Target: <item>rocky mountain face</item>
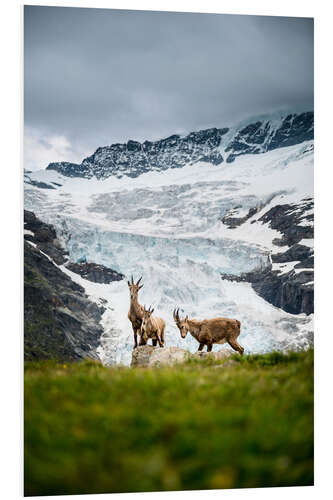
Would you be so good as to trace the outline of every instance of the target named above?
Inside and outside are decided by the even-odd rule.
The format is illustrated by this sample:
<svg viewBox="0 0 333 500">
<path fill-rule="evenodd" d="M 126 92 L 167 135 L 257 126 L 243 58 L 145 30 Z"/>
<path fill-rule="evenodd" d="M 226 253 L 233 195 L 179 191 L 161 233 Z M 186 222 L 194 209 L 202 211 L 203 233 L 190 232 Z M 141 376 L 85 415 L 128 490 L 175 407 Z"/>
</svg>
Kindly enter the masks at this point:
<svg viewBox="0 0 333 500">
<path fill-rule="evenodd" d="M 29 241 L 41 251 L 48 255 L 58 265 L 64 264 L 68 259 L 68 252 L 64 250 L 59 241 L 55 230 L 53 226 L 38 219 L 33 212 L 26 210 L 24 212 L 24 236 L 25 240 Z"/>
<path fill-rule="evenodd" d="M 313 241 L 314 236 L 313 225 L 313 210 L 314 204 L 312 198 L 307 198 L 296 204 L 276 205 L 261 216 L 257 221 L 268 224 L 273 229 L 279 230 L 282 236 L 273 240 L 273 244 L 277 247 L 276 252 L 271 252 L 271 265 L 264 269 L 236 276 L 224 274 L 221 278 L 239 282 L 244 281 L 252 283 L 252 287 L 259 295 L 272 304 L 290 313 L 295 314 L 303 313 L 310 314 L 314 312 L 314 254 L 312 246 L 307 243 Z M 235 218 L 231 220 L 227 218 L 223 223 L 234 224 L 228 227 L 235 227 L 236 223 L 242 224 L 248 218 L 244 216 L 242 220 Z M 285 247 L 289 248 L 282 252 L 278 252 L 278 247 Z"/>
<path fill-rule="evenodd" d="M 58 240 L 53 226 L 42 222 L 31 212 L 25 210 L 24 241 L 24 350 L 25 360 L 47 359 L 51 358 L 61 361 L 72 361 L 84 358 L 99 359 L 97 352 L 103 330 L 100 321 L 105 308 L 89 300 L 83 287 L 76 283 L 57 266 L 67 261 L 67 253 L 61 246 Z M 103 282 L 107 282 L 111 279 L 122 279 L 119 274 L 108 268 L 100 269 L 97 265 L 92 263 L 88 268 L 86 279 L 96 278 Z"/>
<path fill-rule="evenodd" d="M 303 239 L 314 239 L 314 227 L 313 229 L 314 217 L 313 211 L 314 209 L 314 199 L 309 197 L 310 198 L 304 198 L 299 204 L 291 204 L 277 205 L 265 213 L 259 220 L 261 222 L 268 223 L 271 228 L 280 232 L 283 236 L 280 238 L 273 240 L 274 245 L 281 246 L 290 246 L 300 242 Z"/>
<path fill-rule="evenodd" d="M 285 117 L 279 127 L 275 128 L 273 124 L 269 121 L 259 121 L 250 124 L 240 130 L 226 148 L 225 151 L 230 153 L 227 159 L 228 163 L 233 162 L 237 156 L 248 154 L 257 154 L 283 147 L 290 146 L 301 143 L 305 141 L 313 139 L 314 127 L 314 116 L 312 111 L 299 114 L 290 114 Z"/>
<path fill-rule="evenodd" d="M 212 128 L 191 133 L 184 137 L 173 135 L 167 138 L 153 142 L 149 141 L 139 142 L 131 140 L 123 144 L 115 144 L 98 148 L 94 154 L 84 159 L 81 164 L 65 162 L 50 163 L 46 169 L 57 171 L 65 176 L 104 179 L 113 176 L 120 177 L 124 176 L 137 177 L 143 173 L 150 171 L 161 171 L 171 168 L 180 168 L 188 164 L 195 164 L 199 162 L 207 162 L 217 166 L 225 160 L 229 163 L 233 162 L 237 156 L 248 154 L 257 154 L 281 147 L 294 145 L 313 138 L 313 111 L 297 114 L 290 114 L 286 116 L 276 124 L 273 120 L 263 120 L 254 122 L 242 127 L 231 134 L 229 128 Z M 54 189 L 52 185 L 38 186 Z"/>
<path fill-rule="evenodd" d="M 121 177 L 125 175 L 132 177 L 136 177 L 148 171 L 159 171 L 169 168 L 179 168 L 189 163 L 193 164 L 199 161 L 209 162 L 215 164 L 223 163 L 223 158 L 218 149 L 222 136 L 228 132 L 228 128 L 219 129 L 212 128 L 191 133 L 183 138 L 178 135 L 174 135 L 156 142 L 146 141 L 142 143 L 130 140 L 125 144 L 113 144 L 109 146 L 98 148 L 94 154 L 87 158 L 79 165 L 66 162 L 52 163 L 48 165 L 47 169 L 55 170 L 64 175 L 72 177 L 81 177 L 103 179 L 112 176 Z"/>
<path fill-rule="evenodd" d="M 48 257 L 41 252 L 29 242 L 25 240 L 24 249 L 24 350 L 25 360 L 54 359 L 61 361 L 71 361 L 86 358 L 99 359 L 96 351 L 103 330 L 99 323 L 104 310 L 88 300 L 83 288 L 74 282 L 50 261 Z"/>
<path fill-rule="evenodd" d="M 85 262 L 74 263 L 70 262 L 65 266 L 73 272 L 90 281 L 97 283 L 109 284 L 114 281 L 119 281 L 124 279 L 124 275 L 120 273 L 105 266 L 85 261 Z"/>
</svg>

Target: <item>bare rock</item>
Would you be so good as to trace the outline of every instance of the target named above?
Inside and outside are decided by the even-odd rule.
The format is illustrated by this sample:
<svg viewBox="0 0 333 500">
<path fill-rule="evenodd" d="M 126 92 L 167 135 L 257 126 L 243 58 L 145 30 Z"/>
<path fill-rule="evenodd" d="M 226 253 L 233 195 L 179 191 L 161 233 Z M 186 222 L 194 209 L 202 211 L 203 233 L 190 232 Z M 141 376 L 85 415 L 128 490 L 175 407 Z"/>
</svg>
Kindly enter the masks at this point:
<svg viewBox="0 0 333 500">
<path fill-rule="evenodd" d="M 149 345 L 145 345 L 143 346 L 139 346 L 133 350 L 131 366 L 134 367 L 140 366 L 147 367 L 155 367 L 165 365 L 171 366 L 175 364 L 184 362 L 190 358 L 204 359 L 211 358 L 217 361 L 226 360 L 236 353 L 230 349 L 222 349 L 217 352 L 204 352 L 192 354 L 187 350 L 176 347 L 166 347 L 162 348 Z"/>
<path fill-rule="evenodd" d="M 103 265 L 85 261 L 83 262 L 74 263 L 69 261 L 66 266 L 69 270 L 77 274 L 90 281 L 97 283 L 109 284 L 114 281 L 119 281 L 123 279 L 124 275 L 114 270 Z"/>
<path fill-rule="evenodd" d="M 87 358 L 96 360 L 100 359 L 97 353 L 103 331 L 100 321 L 105 309 L 90 301 L 83 287 L 71 280 L 45 253 L 41 251 L 28 240 L 24 244 L 24 354 L 25 360 L 30 361 L 45 359 L 54 359 L 61 362 L 78 360 Z"/>
<path fill-rule="evenodd" d="M 34 213 L 30 211 L 24 210 L 24 231 L 25 229 L 24 239 L 33 243 L 40 250 L 49 256 L 56 264 L 60 265 L 67 261 L 68 253 L 65 249 L 63 249 L 59 241 L 54 227 L 38 219 Z"/>
<path fill-rule="evenodd" d="M 230 229 L 233 229 L 241 225 L 254 215 L 260 211 L 263 207 L 263 206 L 264 205 L 260 204 L 255 207 L 250 207 L 246 215 L 242 216 L 242 217 L 238 215 L 238 210 L 242 208 L 241 206 L 235 207 L 231 209 L 225 214 L 221 220 L 224 225 L 228 225 L 226 226 Z"/>
<path fill-rule="evenodd" d="M 153 142 L 147 140 L 142 143 L 131 140 L 122 144 L 118 143 L 98 148 L 94 154 L 84 159 L 80 165 L 68 162 L 49 163 L 47 170 L 54 170 L 65 176 L 90 178 L 94 176 L 98 179 L 105 179 L 113 175 L 119 177 L 126 176 L 135 178 L 148 171 L 161 171 L 171 168 L 180 168 L 187 164 L 194 164 L 201 161 L 217 165 L 221 164 L 224 160 L 219 150 L 221 139 L 229 130 L 228 128 L 212 128 L 193 132 L 185 137 L 174 135 L 164 139 Z M 30 179 L 27 173 L 25 178 Z"/>
<path fill-rule="evenodd" d="M 177 347 L 164 347 L 164 348 L 149 346 L 151 345 L 145 345 L 143 346 L 139 346 L 133 350 L 131 366 L 133 367 L 142 366 L 151 366 L 172 365 L 186 361 L 189 358 L 190 354 L 188 351 Z"/>
</svg>

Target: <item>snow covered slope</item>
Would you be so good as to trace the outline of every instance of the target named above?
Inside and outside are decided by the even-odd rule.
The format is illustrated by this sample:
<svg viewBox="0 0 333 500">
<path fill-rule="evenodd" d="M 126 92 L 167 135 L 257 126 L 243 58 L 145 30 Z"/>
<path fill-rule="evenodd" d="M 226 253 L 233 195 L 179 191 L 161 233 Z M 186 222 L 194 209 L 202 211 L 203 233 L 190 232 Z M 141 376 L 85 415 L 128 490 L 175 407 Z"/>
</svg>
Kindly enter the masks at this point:
<svg viewBox="0 0 333 500">
<path fill-rule="evenodd" d="M 182 340 L 172 320 L 172 309 L 178 305 L 186 314 L 197 318 L 225 316 L 239 319 L 242 324 L 240 342 L 248 352 L 263 352 L 275 349 L 301 349 L 310 345 L 313 337 L 312 314 L 291 314 L 270 304 L 256 293 L 250 283 L 222 280 L 220 275 L 238 275 L 272 267 L 272 254 L 285 252 L 293 246 L 281 229 L 274 229 L 272 221 L 263 218 L 273 207 L 297 205 L 301 211 L 297 224 L 301 227 L 311 223 L 307 218 L 309 210 L 304 200 L 313 198 L 313 142 L 309 140 L 290 146 L 280 147 L 257 154 L 236 155 L 233 162 L 216 164 L 201 160 L 178 168 L 148 171 L 135 177 L 123 176 L 111 176 L 104 180 L 90 178 L 65 176 L 52 169 L 26 174 L 25 207 L 46 222 L 52 223 L 74 262 L 82 258 L 111 267 L 129 277 L 132 273 L 136 279 L 143 275 L 144 286 L 139 297 L 142 304 L 153 305 L 157 314 L 166 319 L 166 345 L 174 345 L 196 350 L 198 343 L 191 337 Z M 104 363 L 129 363 L 134 339 L 128 318 L 129 296 L 126 279 L 108 285 L 92 283 L 66 269 L 63 270 L 84 287 L 87 293 L 97 301 L 101 298 L 108 300 L 102 322 L 104 330 L 100 352 Z M 296 273 L 295 268 L 300 261 L 296 261 L 273 265 L 278 273 Z M 312 246 L 313 237 L 306 232 L 298 238 L 302 246 Z"/>
</svg>

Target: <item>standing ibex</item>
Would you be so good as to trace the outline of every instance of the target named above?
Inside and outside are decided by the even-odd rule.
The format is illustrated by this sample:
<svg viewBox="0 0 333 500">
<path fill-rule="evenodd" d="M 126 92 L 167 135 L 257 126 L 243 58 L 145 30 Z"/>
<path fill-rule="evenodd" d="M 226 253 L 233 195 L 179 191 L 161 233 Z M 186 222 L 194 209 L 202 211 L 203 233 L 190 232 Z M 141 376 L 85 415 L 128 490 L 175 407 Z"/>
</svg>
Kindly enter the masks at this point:
<svg viewBox="0 0 333 500">
<path fill-rule="evenodd" d="M 144 311 L 142 324 L 140 333 L 141 337 L 140 345 L 146 345 L 148 340 L 151 337 L 153 346 L 157 346 L 156 345 L 158 341 L 160 347 L 164 347 L 164 336 L 165 322 L 162 318 L 158 317 L 152 316 L 154 309 L 149 308 L 148 311 L 144 306 Z"/>
<path fill-rule="evenodd" d="M 128 313 L 128 317 L 132 325 L 134 336 L 134 348 L 136 348 L 138 344 L 137 343 L 137 335 L 140 331 L 141 326 L 142 324 L 144 308 L 139 304 L 138 299 L 138 291 L 144 286 L 139 284 L 142 279 L 142 277 L 138 280 L 136 285 L 133 280 L 133 275 L 131 278 L 131 282 L 128 281 L 128 286 L 130 290 L 130 308 Z"/>
<path fill-rule="evenodd" d="M 240 321 L 221 317 L 199 321 L 200 320 L 190 320 L 187 315 L 182 321 L 179 316 L 179 308 L 174 310 L 173 315 L 174 319 L 181 334 L 182 338 L 185 338 L 188 331 L 200 343 L 198 351 L 202 351 L 205 345 L 207 345 L 207 352 L 211 352 L 213 344 L 224 344 L 226 341 L 231 347 L 242 355 L 245 349 L 236 341 L 240 333 Z"/>
</svg>

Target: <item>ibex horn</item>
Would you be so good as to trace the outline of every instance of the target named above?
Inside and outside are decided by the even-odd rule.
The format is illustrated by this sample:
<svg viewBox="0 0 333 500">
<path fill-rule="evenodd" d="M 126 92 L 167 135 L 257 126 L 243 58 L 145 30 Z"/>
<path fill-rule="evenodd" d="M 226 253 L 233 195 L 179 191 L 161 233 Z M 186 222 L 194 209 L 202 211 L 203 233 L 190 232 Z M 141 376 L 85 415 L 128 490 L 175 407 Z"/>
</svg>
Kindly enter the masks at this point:
<svg viewBox="0 0 333 500">
<path fill-rule="evenodd" d="M 136 285 L 140 285 L 139 284 L 142 279 L 142 277 L 140 277 L 136 284 Z"/>
</svg>

